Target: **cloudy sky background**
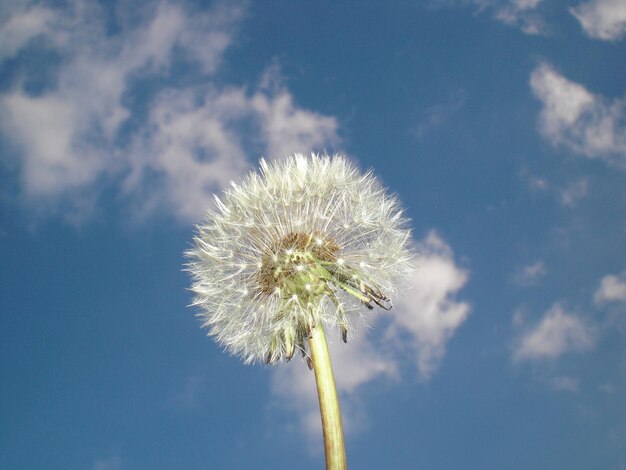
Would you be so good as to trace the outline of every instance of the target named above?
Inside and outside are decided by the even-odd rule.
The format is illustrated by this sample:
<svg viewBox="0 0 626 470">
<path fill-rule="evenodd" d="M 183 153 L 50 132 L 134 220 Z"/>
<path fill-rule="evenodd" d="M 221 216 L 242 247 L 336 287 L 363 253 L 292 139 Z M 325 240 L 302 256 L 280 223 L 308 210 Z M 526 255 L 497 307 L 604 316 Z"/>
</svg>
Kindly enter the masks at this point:
<svg viewBox="0 0 626 470">
<path fill-rule="evenodd" d="M 259 157 L 275 158 L 296 152 L 341 152 L 378 175 L 406 206 L 420 254 L 411 288 L 393 311 L 372 316 L 370 328 L 344 346 L 333 333 L 331 346 L 346 426 L 349 464 L 355 468 L 520 468 L 626 468 L 626 71 L 626 4 L 621 0 L 436 0 L 383 6 L 377 2 L 160 2 L 75 0 L 67 2 L 2 1 L 0 9 L 0 468 L 99 470 L 197 468 L 322 468 L 324 459 L 313 376 L 300 360 L 281 367 L 244 366 L 205 337 L 194 317 L 182 255 L 215 192 L 255 168 Z"/>
</svg>

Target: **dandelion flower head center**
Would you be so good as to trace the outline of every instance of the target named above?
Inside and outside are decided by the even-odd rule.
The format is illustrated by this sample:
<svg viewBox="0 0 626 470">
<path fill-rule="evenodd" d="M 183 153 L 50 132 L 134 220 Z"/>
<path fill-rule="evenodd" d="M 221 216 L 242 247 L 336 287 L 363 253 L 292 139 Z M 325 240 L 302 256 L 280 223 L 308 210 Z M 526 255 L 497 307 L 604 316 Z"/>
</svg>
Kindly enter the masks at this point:
<svg viewBox="0 0 626 470">
<path fill-rule="evenodd" d="M 299 232 L 292 232 L 283 237 L 264 255 L 258 275 L 259 288 L 264 296 L 275 296 L 280 299 L 274 320 L 287 319 L 283 328 L 279 328 L 271 342 L 265 358 L 266 362 L 271 363 L 281 358 L 284 353 L 287 360 L 292 358 L 296 346 L 303 351 L 306 340 L 311 330 L 319 320 L 318 310 L 322 300 L 326 295 L 337 308 L 338 321 L 344 342 L 347 341 L 347 322 L 344 309 L 336 294 L 339 289 L 352 296 L 372 310 L 371 301 L 387 310 L 388 299 L 375 284 L 369 282 L 364 274 L 346 264 L 343 258 L 337 256 L 341 248 L 333 241 L 317 233 L 308 234 Z M 305 311 L 306 315 L 298 314 L 288 318 L 294 312 L 293 306 L 299 307 L 294 310 Z"/>
<path fill-rule="evenodd" d="M 324 237 L 320 234 L 308 234 L 296 232 L 287 235 L 277 242 L 262 258 L 262 264 L 258 274 L 260 290 L 265 294 L 270 295 L 278 293 L 285 298 L 293 298 L 294 294 L 300 301 L 311 302 L 325 291 L 325 284 L 329 277 L 327 269 L 337 261 L 337 254 L 341 249 L 335 242 Z"/>
</svg>

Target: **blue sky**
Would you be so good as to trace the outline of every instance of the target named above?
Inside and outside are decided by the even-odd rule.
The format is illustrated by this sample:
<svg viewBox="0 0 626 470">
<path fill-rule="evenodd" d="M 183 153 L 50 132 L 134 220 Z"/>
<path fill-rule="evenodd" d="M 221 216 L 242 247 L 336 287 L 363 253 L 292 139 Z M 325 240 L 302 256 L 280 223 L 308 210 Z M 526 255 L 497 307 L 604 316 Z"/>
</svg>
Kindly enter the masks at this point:
<svg viewBox="0 0 626 470">
<path fill-rule="evenodd" d="M 352 468 L 443 469 L 624 469 L 626 463 L 626 5 L 622 0 L 439 0 L 385 4 L 381 2 L 160 2 L 75 0 L 68 2 L 2 2 L 0 13 L 0 469 L 81 469 L 322 468 L 324 460 L 312 373 L 298 360 L 281 367 L 245 366 L 206 337 L 193 313 L 183 255 L 215 192 L 256 167 L 259 157 L 276 158 L 296 152 L 342 152 L 364 169 L 372 167 L 387 187 L 398 193 L 413 224 L 419 267 L 403 300 L 390 314 L 372 314 L 371 329 L 346 345 L 331 343 L 346 426 L 348 459 Z"/>
</svg>

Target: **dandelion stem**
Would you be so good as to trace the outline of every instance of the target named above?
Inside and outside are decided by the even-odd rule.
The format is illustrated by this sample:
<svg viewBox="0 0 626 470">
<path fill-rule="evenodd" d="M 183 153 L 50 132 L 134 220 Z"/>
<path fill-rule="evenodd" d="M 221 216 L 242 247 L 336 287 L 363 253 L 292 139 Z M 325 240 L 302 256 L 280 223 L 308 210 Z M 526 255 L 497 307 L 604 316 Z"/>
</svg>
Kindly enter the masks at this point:
<svg viewBox="0 0 626 470">
<path fill-rule="evenodd" d="M 323 325 L 320 321 L 316 327 L 312 328 L 309 342 L 313 367 L 317 386 L 323 432 L 327 470 L 345 470 L 347 466 L 342 421 L 338 397 L 329 353 Z"/>
</svg>

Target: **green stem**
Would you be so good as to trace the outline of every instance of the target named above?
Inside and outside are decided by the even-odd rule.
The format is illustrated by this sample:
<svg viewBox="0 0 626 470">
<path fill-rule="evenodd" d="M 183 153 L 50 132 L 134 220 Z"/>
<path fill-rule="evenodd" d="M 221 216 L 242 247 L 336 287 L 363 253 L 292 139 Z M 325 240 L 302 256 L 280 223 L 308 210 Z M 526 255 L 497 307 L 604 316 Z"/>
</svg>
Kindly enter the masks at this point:
<svg viewBox="0 0 626 470">
<path fill-rule="evenodd" d="M 323 325 L 319 322 L 317 326 L 311 330 L 309 341 L 311 356 L 317 387 L 323 431 L 327 470 L 345 470 L 347 465 L 342 422 L 338 397 L 336 389 L 332 367 Z"/>
</svg>

